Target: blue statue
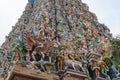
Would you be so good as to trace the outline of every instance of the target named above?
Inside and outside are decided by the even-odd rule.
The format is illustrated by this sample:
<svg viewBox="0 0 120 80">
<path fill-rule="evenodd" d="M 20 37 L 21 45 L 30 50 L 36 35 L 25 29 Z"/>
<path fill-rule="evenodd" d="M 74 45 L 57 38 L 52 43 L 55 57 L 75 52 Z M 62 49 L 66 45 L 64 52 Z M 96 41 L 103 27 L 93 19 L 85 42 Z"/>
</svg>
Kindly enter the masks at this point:
<svg viewBox="0 0 120 80">
<path fill-rule="evenodd" d="M 107 56 L 104 60 L 109 69 L 109 71 L 107 72 L 111 79 L 112 80 L 114 78 L 118 77 L 119 73 L 113 64 L 112 60 L 108 57 Z"/>
<path fill-rule="evenodd" d="M 34 4 L 35 0 L 28 0 L 28 2 L 31 2 L 29 3 Z"/>
<path fill-rule="evenodd" d="M 99 61 L 100 66 L 100 70 L 101 76 L 102 77 L 108 80 L 110 79 L 109 75 L 106 73 L 109 71 L 108 67 L 104 61 Z"/>
</svg>

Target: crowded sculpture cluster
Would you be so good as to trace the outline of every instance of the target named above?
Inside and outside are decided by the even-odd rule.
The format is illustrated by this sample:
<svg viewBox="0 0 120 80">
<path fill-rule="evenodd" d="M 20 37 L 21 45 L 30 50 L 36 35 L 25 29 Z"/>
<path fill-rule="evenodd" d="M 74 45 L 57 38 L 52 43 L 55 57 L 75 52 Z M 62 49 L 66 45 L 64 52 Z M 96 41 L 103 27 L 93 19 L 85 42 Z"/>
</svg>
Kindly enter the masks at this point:
<svg viewBox="0 0 120 80">
<path fill-rule="evenodd" d="M 55 72 L 59 72 L 63 71 L 67 69 L 71 69 L 77 72 L 81 72 L 85 73 L 88 77 L 94 80 L 99 77 L 105 78 L 107 79 L 111 79 L 111 80 L 119 76 L 119 73 L 115 67 L 111 60 L 111 56 L 106 56 L 105 52 L 106 53 L 112 36 L 108 27 L 103 24 L 99 23 L 95 14 L 89 11 L 89 7 L 84 3 L 83 4 L 81 0 L 27 0 L 29 1 L 23 13 L 16 24 L 13 26 L 11 31 L 7 37 L 6 35 L 6 39 L 2 46 L 1 59 L 1 68 L 5 69 L 4 70 L 4 73 L 10 72 L 14 66 L 14 65 L 21 64 L 25 66 L 30 69 L 36 69 L 40 71 L 38 72 L 45 72 L 50 73 L 54 71 Z"/>
</svg>

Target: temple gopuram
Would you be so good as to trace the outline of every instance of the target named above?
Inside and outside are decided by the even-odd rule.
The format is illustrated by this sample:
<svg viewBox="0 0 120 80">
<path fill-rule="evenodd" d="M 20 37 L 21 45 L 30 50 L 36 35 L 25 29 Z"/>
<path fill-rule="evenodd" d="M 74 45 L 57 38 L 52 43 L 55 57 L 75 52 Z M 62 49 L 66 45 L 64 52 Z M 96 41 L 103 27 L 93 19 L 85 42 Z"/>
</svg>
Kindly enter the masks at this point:
<svg viewBox="0 0 120 80">
<path fill-rule="evenodd" d="M 93 13 L 89 11 L 89 7 L 84 3 L 80 0 L 28 0 L 28 2 L 23 13 L 16 24 L 13 26 L 11 32 L 7 35 L 5 40 L 1 47 L 0 52 L 0 75 L 1 79 L 6 80 L 120 80 L 119 76 L 119 72 L 114 65 L 112 61 L 110 56 L 106 56 L 106 53 L 111 40 L 112 36 L 108 27 L 104 24 L 99 23 L 96 15 Z"/>
</svg>

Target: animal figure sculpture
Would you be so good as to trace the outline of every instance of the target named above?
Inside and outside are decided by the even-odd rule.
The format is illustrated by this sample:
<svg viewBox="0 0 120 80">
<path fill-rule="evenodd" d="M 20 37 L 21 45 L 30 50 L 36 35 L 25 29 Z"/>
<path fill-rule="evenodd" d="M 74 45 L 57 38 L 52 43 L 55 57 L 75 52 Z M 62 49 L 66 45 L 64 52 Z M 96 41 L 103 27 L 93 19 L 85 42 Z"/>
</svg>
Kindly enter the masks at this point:
<svg viewBox="0 0 120 80">
<path fill-rule="evenodd" d="M 82 72 L 84 70 L 82 66 L 82 62 L 81 62 L 74 60 L 65 60 L 65 63 L 67 67 L 71 67 L 76 71 L 80 71 L 80 68 Z"/>
<path fill-rule="evenodd" d="M 83 67 L 82 67 L 82 61 L 77 61 L 77 60 L 75 60 L 75 57 L 73 56 L 74 54 L 71 53 L 69 54 L 68 57 L 65 58 L 64 62 L 65 62 L 65 64 L 67 67 L 72 67 L 75 71 L 80 71 L 81 70 L 81 71 L 84 71 Z M 69 58 L 68 58 L 69 57 Z"/>
</svg>

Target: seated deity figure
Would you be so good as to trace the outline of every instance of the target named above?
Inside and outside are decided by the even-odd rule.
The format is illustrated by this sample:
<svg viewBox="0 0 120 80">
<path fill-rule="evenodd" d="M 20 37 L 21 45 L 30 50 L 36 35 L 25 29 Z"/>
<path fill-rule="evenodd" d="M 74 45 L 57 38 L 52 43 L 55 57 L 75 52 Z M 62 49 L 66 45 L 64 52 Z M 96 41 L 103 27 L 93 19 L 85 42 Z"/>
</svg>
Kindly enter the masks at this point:
<svg viewBox="0 0 120 80">
<path fill-rule="evenodd" d="M 51 73 L 51 68 L 53 65 L 51 62 L 51 56 L 50 58 L 49 53 L 45 53 L 41 52 L 33 51 L 32 55 L 33 61 L 33 66 L 35 63 L 35 66 L 40 67 L 40 69 L 44 72 L 48 71 L 46 72 Z"/>
<path fill-rule="evenodd" d="M 41 67 L 42 70 L 45 71 L 45 69 L 43 65 L 42 64 L 44 56 L 44 54 L 40 52 L 37 52 L 35 49 L 32 53 L 32 55 L 33 63 L 32 61 L 33 64 L 36 68 Z M 41 61 L 41 65 L 40 63 Z"/>
<path fill-rule="evenodd" d="M 33 61 L 33 60 L 29 52 L 28 51 L 25 55 L 25 62 L 27 62 L 28 63 Z"/>
<path fill-rule="evenodd" d="M 54 64 L 54 63 L 51 62 L 51 58 L 48 53 L 45 53 L 43 60 L 43 65 L 44 65 L 47 72 L 50 73 L 51 73 L 51 69 Z"/>
</svg>

